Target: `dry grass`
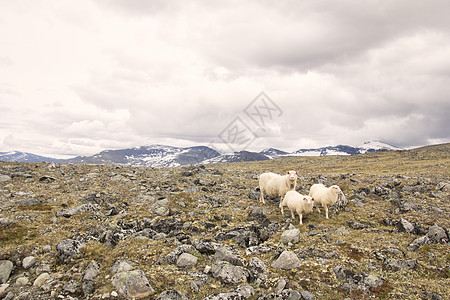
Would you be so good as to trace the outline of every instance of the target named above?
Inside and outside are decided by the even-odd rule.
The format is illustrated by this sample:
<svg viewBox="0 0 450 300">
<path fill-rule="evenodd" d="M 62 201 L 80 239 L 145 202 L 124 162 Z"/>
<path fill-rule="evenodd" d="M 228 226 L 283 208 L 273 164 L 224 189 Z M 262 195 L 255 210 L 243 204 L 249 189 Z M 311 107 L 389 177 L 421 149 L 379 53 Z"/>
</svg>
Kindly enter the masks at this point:
<svg viewBox="0 0 450 300">
<path fill-rule="evenodd" d="M 73 266 L 82 271 L 93 259 L 101 264 L 101 274 L 96 278 L 97 294 L 114 290 L 106 276 L 116 259 L 129 259 L 138 263 L 138 268 L 145 271 L 149 280 L 158 293 L 168 289 L 175 289 L 196 299 L 233 288 L 212 279 L 194 295 L 189 285 L 194 276 L 172 265 L 154 265 L 157 260 L 176 248 L 172 239 L 157 240 L 134 238 L 121 241 L 114 249 L 94 240 L 88 242 L 82 251 L 82 258 L 67 265 L 60 263 L 56 256 L 55 245 L 60 241 L 78 234 L 88 234 L 90 230 L 103 226 L 116 227 L 119 220 L 124 222 L 156 217 L 148 212 L 149 206 L 159 198 L 168 198 L 171 211 L 183 222 L 189 222 L 201 232 L 191 234 L 192 239 L 213 238 L 220 230 L 249 225 L 247 206 L 260 206 L 259 202 L 248 198 L 249 192 L 257 187 L 257 180 L 248 177 L 267 171 L 281 173 L 291 169 L 297 170 L 300 175 L 299 185 L 305 193 L 321 174 L 328 182 L 338 184 L 349 197 L 358 189 L 364 187 L 371 189 L 400 174 L 403 185 L 411 185 L 415 182 L 432 182 L 449 181 L 450 143 L 408 151 L 385 151 L 353 156 L 299 157 L 282 158 L 269 161 L 210 165 L 206 166 L 207 171 L 218 170 L 223 175 L 217 175 L 213 172 L 205 172 L 189 177 L 180 175 L 185 168 L 155 169 L 109 166 L 50 165 L 41 163 L 32 164 L 0 163 L 0 173 L 14 173 L 14 169 L 25 168 L 32 178 L 15 177 L 11 181 L 0 184 L 0 217 L 20 221 L 0 228 L 0 259 L 22 259 L 33 251 L 39 260 L 51 263 L 56 274 L 68 274 Z M 314 257 L 304 259 L 301 268 L 284 272 L 268 267 L 266 288 L 254 286 L 258 294 L 272 292 L 280 278 L 289 278 L 288 287 L 299 290 L 307 289 L 321 299 L 338 299 L 349 297 L 356 299 L 416 299 L 422 297 L 424 291 L 448 296 L 449 273 L 441 268 L 450 265 L 449 245 L 425 245 L 412 253 L 404 248 L 417 236 L 399 232 L 394 228 L 383 223 L 384 218 L 404 219 L 421 223 L 426 227 L 436 224 L 450 229 L 450 206 L 448 193 L 442 198 L 437 198 L 427 192 L 406 195 L 422 206 L 422 210 L 396 215 L 394 206 L 388 201 L 374 195 L 367 197 L 363 207 L 355 207 L 351 202 L 345 211 L 338 214 L 330 213 L 330 220 L 315 212 L 304 217 L 304 225 L 300 227 L 297 219 L 295 225 L 302 231 L 301 240 L 298 244 L 286 246 L 288 250 L 297 251 L 311 248 L 325 252 L 335 251 L 338 255 L 324 260 Z M 379 275 L 388 282 L 368 295 L 357 292 L 349 293 L 338 288 L 343 283 L 336 279 L 332 270 L 338 264 L 355 271 Z M 373 254 L 389 248 L 399 249 L 403 254 L 398 259 L 415 259 L 420 263 L 415 269 L 395 271 L 385 269 Z M 105 216 L 104 211 L 79 214 L 68 218 L 55 216 L 62 208 L 79 206 L 91 194 L 105 208 L 115 206 L 121 213 L 111 217 Z M 277 203 L 269 201 L 264 207 L 270 220 L 277 221 L 282 226 L 288 224 L 279 211 Z M 347 222 L 352 220 L 371 225 L 369 229 L 355 230 L 348 228 Z M 26 207 L 19 202 L 32 196 L 42 201 L 41 205 Z M 205 255 L 199 255 L 198 271 L 212 263 L 212 258 Z M 265 243 L 279 247 L 281 229 Z M 255 255 L 270 266 L 274 252 Z M 219 207 L 210 206 L 204 197 L 214 197 L 222 202 Z M 50 183 L 38 182 L 38 177 L 47 175 L 58 179 Z M 321 233 L 309 237 L 309 224 L 314 224 Z M 247 256 L 244 249 L 235 247 L 236 251 L 248 261 L 253 255 Z M 40 251 L 46 245 L 52 245 L 52 251 L 48 253 Z M 183 192 L 192 185 L 200 189 L 195 192 Z M 204 222 L 214 223 L 216 227 L 206 228 Z M 433 206 L 441 209 L 443 213 L 434 213 Z M 193 184 L 195 179 L 201 179 L 202 185 Z M 379 268 L 369 268 L 369 263 L 377 264 Z M 348 230 L 348 234 L 338 231 L 343 227 Z M 124 180 L 114 181 L 120 175 Z M 233 240 L 223 243 L 233 245 Z M 396 258 L 391 254 L 385 254 L 390 258 Z"/>
</svg>

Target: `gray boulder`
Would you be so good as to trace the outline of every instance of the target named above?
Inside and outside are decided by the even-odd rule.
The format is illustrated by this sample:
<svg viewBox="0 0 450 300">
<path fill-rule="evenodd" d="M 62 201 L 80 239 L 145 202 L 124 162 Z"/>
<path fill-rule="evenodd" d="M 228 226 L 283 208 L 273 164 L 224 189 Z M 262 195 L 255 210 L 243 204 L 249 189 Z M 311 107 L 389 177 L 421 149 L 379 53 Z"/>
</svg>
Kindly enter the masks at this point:
<svg viewBox="0 0 450 300">
<path fill-rule="evenodd" d="M 140 270 L 132 270 L 134 271 L 119 272 L 115 274 L 112 278 L 112 285 L 116 288 L 120 295 L 124 296 L 128 299 L 144 299 L 150 296 L 155 292 L 145 275 L 144 271 Z"/>
<path fill-rule="evenodd" d="M 98 263 L 94 260 L 92 260 L 86 268 L 83 273 L 83 280 L 93 280 L 97 277 L 100 270 L 100 264 Z"/>
<path fill-rule="evenodd" d="M 276 261 L 273 262 L 271 266 L 276 269 L 283 269 L 288 270 L 300 267 L 301 264 L 299 259 L 295 253 L 290 251 L 283 251 Z"/>
<path fill-rule="evenodd" d="M 189 253 L 182 253 L 178 258 L 176 264 L 178 267 L 183 268 L 189 268 L 193 267 L 197 264 L 198 258 L 195 256 Z"/>
<path fill-rule="evenodd" d="M 67 263 L 71 262 L 71 260 L 77 259 L 81 257 L 81 254 L 80 249 L 85 245 L 80 242 L 76 240 L 71 239 L 67 239 L 60 242 L 56 245 L 57 254 L 59 259 L 65 263 Z"/>
<path fill-rule="evenodd" d="M 13 268 L 13 264 L 11 261 L 7 260 L 0 260 L 0 283 L 2 284 L 7 282 L 9 278 Z"/>
<path fill-rule="evenodd" d="M 448 237 L 444 229 L 441 227 L 437 225 L 434 225 L 429 228 L 427 235 L 427 236 L 433 244 L 434 243 L 448 243 L 449 241 Z"/>
<path fill-rule="evenodd" d="M 214 257 L 214 261 L 226 261 L 234 265 L 239 266 L 244 266 L 245 262 L 245 260 L 234 255 L 230 250 L 225 247 L 220 247 L 220 248 L 216 250 Z"/>
<path fill-rule="evenodd" d="M 300 238 L 300 230 L 296 228 L 295 229 L 287 230 L 282 233 L 281 239 L 281 243 L 285 244 L 290 243 L 295 243 L 299 242 Z"/>
<path fill-rule="evenodd" d="M 241 267 L 235 266 L 225 261 L 219 261 L 214 263 L 211 267 L 212 276 L 218 279 L 224 284 L 234 284 L 245 283 L 247 282 L 248 272 Z"/>
</svg>

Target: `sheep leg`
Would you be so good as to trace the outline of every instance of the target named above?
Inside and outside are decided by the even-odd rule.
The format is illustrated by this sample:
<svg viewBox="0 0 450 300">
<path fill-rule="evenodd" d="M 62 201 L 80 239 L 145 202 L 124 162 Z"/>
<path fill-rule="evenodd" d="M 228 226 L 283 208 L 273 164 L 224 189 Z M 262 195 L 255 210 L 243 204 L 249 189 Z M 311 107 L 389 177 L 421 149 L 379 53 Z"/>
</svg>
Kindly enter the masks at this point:
<svg viewBox="0 0 450 300">
<path fill-rule="evenodd" d="M 283 210 L 284 207 L 282 203 L 281 201 L 279 206 L 281 210 L 282 215 L 284 216 L 284 208 Z"/>
<path fill-rule="evenodd" d="M 260 189 L 261 193 L 260 191 L 260 200 L 259 198 L 260 202 L 262 202 L 264 205 L 265 203 L 264 197 L 264 193 L 263 189 Z"/>
<path fill-rule="evenodd" d="M 302 221 L 302 213 L 297 213 L 299 214 L 300 222 L 299 224 L 302 225 L 303 224 Z"/>
<path fill-rule="evenodd" d="M 295 220 L 295 216 L 293 210 L 291 210 L 291 214 L 292 220 Z"/>
<path fill-rule="evenodd" d="M 326 214 L 326 219 L 329 219 L 328 214 L 328 208 L 326 204 L 324 205 Z"/>
</svg>

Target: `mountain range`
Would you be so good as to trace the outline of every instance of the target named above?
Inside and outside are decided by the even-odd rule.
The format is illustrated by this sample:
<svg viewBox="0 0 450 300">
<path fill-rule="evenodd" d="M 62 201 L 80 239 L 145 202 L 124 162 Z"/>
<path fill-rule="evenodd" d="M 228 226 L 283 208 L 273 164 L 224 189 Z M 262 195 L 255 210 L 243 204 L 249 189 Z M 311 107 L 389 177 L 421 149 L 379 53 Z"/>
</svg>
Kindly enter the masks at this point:
<svg viewBox="0 0 450 300">
<path fill-rule="evenodd" d="M 147 167 L 172 167 L 199 164 L 220 163 L 246 161 L 267 160 L 281 157 L 294 156 L 315 156 L 338 155 L 353 155 L 384 150 L 402 150 L 402 149 L 380 141 L 371 141 L 357 147 L 345 145 L 330 146 L 317 148 L 300 149 L 293 152 L 287 152 L 273 148 L 269 148 L 259 152 L 242 151 L 225 154 L 221 154 L 212 148 L 204 146 L 184 147 L 177 147 L 162 145 L 154 145 L 115 150 L 106 150 L 98 153 L 92 156 L 80 156 L 69 159 L 59 159 L 41 156 L 29 153 L 15 151 L 9 152 L 0 152 L 0 161 L 19 162 L 40 162 L 63 163 L 88 164 L 116 164 Z"/>
</svg>

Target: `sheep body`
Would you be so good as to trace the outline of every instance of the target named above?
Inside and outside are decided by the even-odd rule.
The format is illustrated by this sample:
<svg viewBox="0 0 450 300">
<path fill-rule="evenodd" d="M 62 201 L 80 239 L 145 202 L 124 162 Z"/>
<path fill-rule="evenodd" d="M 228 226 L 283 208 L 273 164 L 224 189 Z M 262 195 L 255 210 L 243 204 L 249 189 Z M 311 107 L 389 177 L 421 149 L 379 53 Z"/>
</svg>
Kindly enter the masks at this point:
<svg viewBox="0 0 450 300">
<path fill-rule="evenodd" d="M 327 219 L 329 218 L 328 213 L 328 207 L 334 204 L 342 193 L 341 189 L 337 185 L 333 185 L 327 188 L 322 184 L 313 184 L 310 189 L 309 195 L 315 199 L 315 205 L 317 206 L 317 210 L 320 214 L 319 203 L 325 208 L 326 218 Z"/>
<path fill-rule="evenodd" d="M 297 171 L 288 171 L 286 175 L 281 175 L 269 172 L 268 173 L 264 173 L 259 176 L 259 186 L 261 194 L 260 195 L 260 202 L 265 203 L 264 197 L 264 193 L 270 196 L 275 197 L 281 196 L 281 201 L 287 192 L 291 190 L 295 190 L 297 178 Z"/>
<path fill-rule="evenodd" d="M 302 225 L 302 219 L 303 213 L 309 213 L 313 211 L 314 204 L 314 200 L 311 196 L 303 195 L 295 191 L 288 191 L 284 197 L 279 206 L 281 210 L 282 215 L 284 216 L 284 212 L 283 207 L 286 206 L 288 207 L 291 213 L 291 216 L 293 220 L 295 219 L 294 210 L 299 216 L 300 221 L 299 224 Z"/>
</svg>

